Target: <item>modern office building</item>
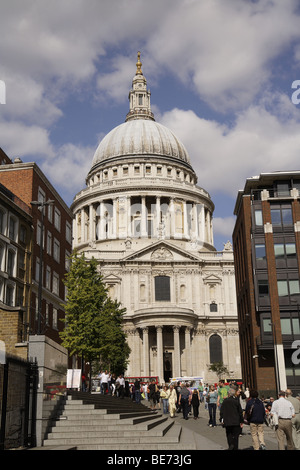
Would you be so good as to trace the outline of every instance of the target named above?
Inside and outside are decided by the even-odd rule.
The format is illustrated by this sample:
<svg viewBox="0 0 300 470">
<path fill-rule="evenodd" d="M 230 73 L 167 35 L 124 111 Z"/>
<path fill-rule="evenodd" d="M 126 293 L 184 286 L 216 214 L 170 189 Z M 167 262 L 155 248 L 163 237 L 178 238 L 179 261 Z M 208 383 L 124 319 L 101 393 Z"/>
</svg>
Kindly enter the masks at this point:
<svg viewBox="0 0 300 470">
<path fill-rule="evenodd" d="M 129 95 L 129 110 L 125 122 L 112 129 L 103 139 L 95 152 L 86 181 L 87 187 L 76 195 L 71 207 L 74 213 L 73 244 L 74 249 L 98 260 L 101 273 L 112 297 L 117 299 L 126 310 L 124 317 L 124 326 L 131 352 L 127 374 L 133 376 L 158 376 L 161 383 L 172 376 L 191 375 L 201 376 L 208 381 L 217 381 L 217 376 L 208 369 L 210 363 L 221 361 L 227 366 L 231 378 L 240 378 L 240 355 L 237 318 L 233 255 L 231 243 L 224 244 L 224 250 L 218 253 L 214 247 L 212 220 L 214 205 L 208 192 L 197 184 L 197 176 L 193 170 L 187 150 L 171 130 L 156 122 L 150 106 L 150 94 L 138 54 L 137 68 Z"/>
<path fill-rule="evenodd" d="M 247 179 L 243 190 L 238 193 L 234 212 L 237 217 L 233 235 L 238 312 L 241 350 L 242 372 L 245 383 L 250 387 L 254 387 L 267 396 L 287 387 L 300 393 L 300 366 L 296 360 L 296 348 L 300 338 L 299 312 L 300 304 L 299 272 L 300 264 L 300 171 L 266 173 Z"/>
</svg>

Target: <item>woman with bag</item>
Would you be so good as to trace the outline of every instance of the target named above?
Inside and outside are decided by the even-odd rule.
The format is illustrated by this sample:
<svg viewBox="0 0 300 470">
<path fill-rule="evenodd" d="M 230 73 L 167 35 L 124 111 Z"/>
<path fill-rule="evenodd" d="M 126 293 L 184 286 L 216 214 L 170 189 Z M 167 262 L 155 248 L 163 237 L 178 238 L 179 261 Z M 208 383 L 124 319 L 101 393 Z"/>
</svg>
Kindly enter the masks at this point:
<svg viewBox="0 0 300 470">
<path fill-rule="evenodd" d="M 253 445 L 254 450 L 265 450 L 266 448 L 264 440 L 264 432 L 263 428 L 265 416 L 265 407 L 262 401 L 258 397 L 258 392 L 255 390 L 250 390 L 250 398 L 246 406 L 244 418 L 244 422 L 249 423 L 250 429 Z"/>
</svg>

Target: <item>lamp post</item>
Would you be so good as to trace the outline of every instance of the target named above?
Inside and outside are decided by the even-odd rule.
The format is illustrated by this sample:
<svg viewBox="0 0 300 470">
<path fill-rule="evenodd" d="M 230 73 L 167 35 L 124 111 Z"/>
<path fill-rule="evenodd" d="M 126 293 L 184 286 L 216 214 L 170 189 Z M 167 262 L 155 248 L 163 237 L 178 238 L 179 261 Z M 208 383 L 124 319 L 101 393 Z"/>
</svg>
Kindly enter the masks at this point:
<svg viewBox="0 0 300 470">
<path fill-rule="evenodd" d="M 41 333 L 41 317 L 42 295 L 42 289 L 43 285 L 42 281 L 43 265 L 43 240 L 44 218 L 44 207 L 50 205 L 51 205 L 56 201 L 52 200 L 49 200 L 44 202 L 40 201 L 32 201 L 31 204 L 33 206 L 37 206 L 40 208 L 41 212 L 41 219 L 40 242 L 40 254 L 39 273 L 38 296 L 38 327 L 37 334 L 40 335 Z"/>
</svg>

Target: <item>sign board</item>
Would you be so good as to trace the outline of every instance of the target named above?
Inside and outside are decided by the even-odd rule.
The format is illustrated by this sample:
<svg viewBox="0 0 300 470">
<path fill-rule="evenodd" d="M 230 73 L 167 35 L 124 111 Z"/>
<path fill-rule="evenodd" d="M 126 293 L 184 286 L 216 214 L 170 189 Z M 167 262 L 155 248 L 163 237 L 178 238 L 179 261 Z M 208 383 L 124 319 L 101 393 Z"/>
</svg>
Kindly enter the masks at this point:
<svg viewBox="0 0 300 470">
<path fill-rule="evenodd" d="M 81 384 L 81 369 L 68 369 L 67 372 L 67 388 L 80 388 Z"/>
</svg>

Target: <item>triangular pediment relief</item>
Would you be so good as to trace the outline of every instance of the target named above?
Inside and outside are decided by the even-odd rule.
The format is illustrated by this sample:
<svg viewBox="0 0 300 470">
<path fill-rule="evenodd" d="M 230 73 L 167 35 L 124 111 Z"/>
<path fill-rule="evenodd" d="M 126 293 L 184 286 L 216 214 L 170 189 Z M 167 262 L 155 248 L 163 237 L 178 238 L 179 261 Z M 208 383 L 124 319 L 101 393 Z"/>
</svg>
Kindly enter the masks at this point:
<svg viewBox="0 0 300 470">
<path fill-rule="evenodd" d="M 214 274 L 210 274 L 203 278 L 203 282 L 207 284 L 215 284 L 222 283 L 222 278 Z"/>
<path fill-rule="evenodd" d="M 110 282 L 121 282 L 121 278 L 113 274 L 110 274 L 106 276 L 103 279 L 103 280 L 105 283 Z"/>
<path fill-rule="evenodd" d="M 134 260 L 144 262 L 169 262 L 196 261 L 200 261 L 200 259 L 192 254 L 175 246 L 170 243 L 164 241 L 160 241 L 144 248 L 136 252 L 131 254 L 123 259 L 123 261 L 132 261 Z"/>
</svg>

